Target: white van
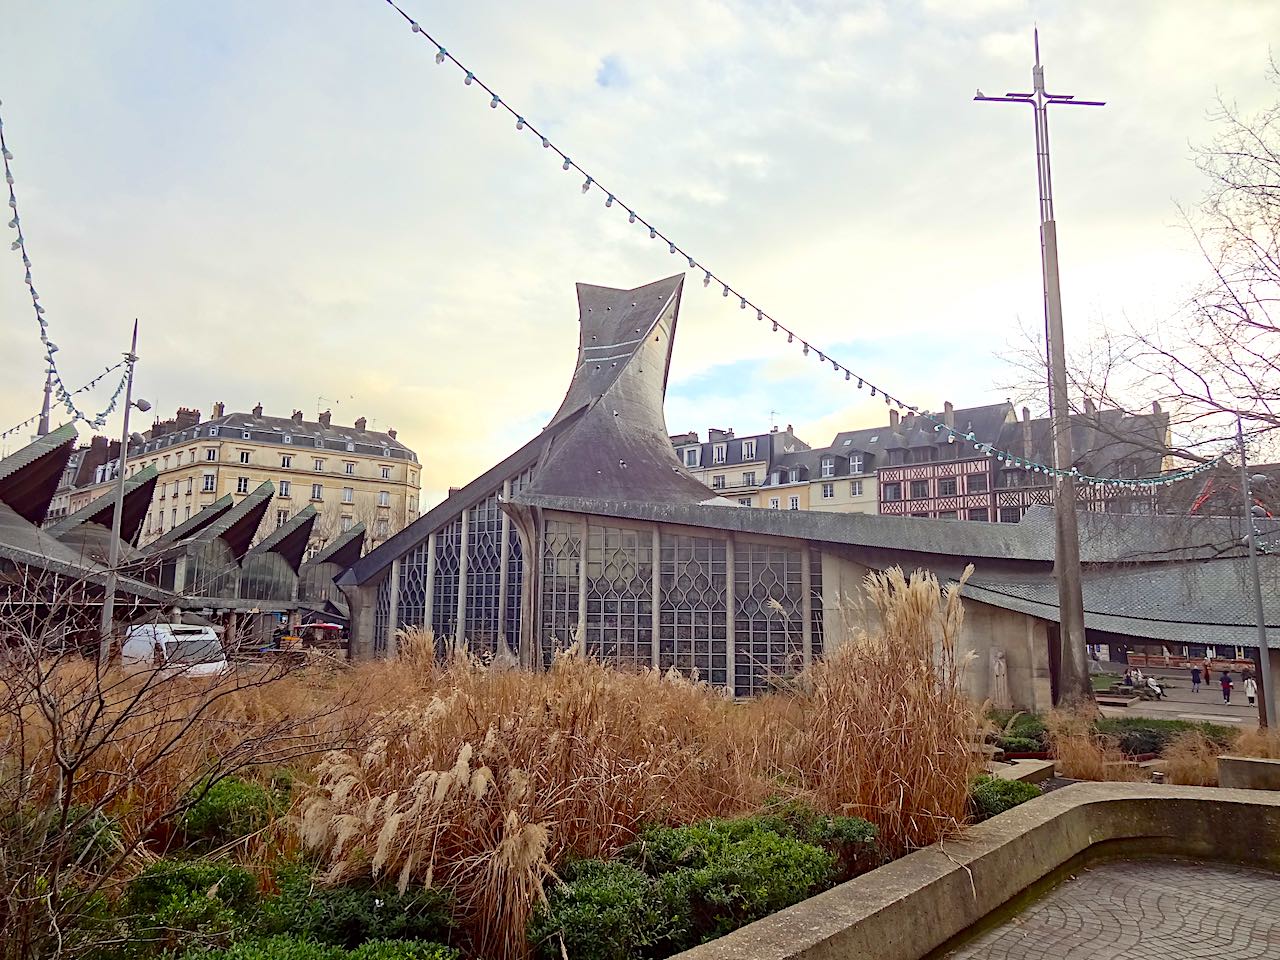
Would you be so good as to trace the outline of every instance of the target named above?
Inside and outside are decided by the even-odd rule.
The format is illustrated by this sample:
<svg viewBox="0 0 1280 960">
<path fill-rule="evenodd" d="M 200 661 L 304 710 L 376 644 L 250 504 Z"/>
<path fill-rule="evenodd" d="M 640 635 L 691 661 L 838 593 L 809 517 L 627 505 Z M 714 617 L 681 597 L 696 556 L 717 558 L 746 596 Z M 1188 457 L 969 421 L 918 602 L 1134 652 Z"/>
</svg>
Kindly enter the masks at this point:
<svg viewBox="0 0 1280 960">
<path fill-rule="evenodd" d="M 222 673 L 230 669 L 226 653 L 213 627 L 170 623 L 132 625 L 127 630 L 122 648 L 122 662 L 126 665 L 164 667 L 187 676 L 208 676 Z"/>
</svg>

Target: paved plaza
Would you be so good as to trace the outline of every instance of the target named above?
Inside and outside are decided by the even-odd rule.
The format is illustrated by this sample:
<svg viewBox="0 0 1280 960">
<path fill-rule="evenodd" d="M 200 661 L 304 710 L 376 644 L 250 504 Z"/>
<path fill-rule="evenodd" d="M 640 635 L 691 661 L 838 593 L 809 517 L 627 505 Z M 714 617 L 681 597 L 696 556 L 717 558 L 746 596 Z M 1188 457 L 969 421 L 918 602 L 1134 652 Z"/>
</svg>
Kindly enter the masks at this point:
<svg viewBox="0 0 1280 960">
<path fill-rule="evenodd" d="M 1280 951 L 1280 875 L 1249 868 L 1173 861 L 1118 861 L 1083 870 L 1007 922 L 946 955 L 946 960 L 1194 960 L 1199 957 L 1226 960 L 1277 960 Z"/>
</svg>

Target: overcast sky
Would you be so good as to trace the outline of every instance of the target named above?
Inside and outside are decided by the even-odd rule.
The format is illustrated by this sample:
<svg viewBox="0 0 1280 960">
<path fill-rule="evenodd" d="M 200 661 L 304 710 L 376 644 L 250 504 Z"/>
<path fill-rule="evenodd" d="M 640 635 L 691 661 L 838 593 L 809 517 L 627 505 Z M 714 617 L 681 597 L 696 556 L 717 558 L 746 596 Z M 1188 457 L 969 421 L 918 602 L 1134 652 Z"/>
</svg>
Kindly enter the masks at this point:
<svg viewBox="0 0 1280 960">
<path fill-rule="evenodd" d="M 332 407 L 335 422 L 394 427 L 423 460 L 425 503 L 472 478 L 539 430 L 558 404 L 576 358 L 576 281 L 632 288 L 687 266 L 570 173 L 447 64 L 381 0 L 113 0 L 109 3 L 2 0 L 0 94 L 34 271 L 67 381 L 76 386 L 121 355 L 132 317 L 142 320 L 138 391 L 167 416 L 178 406 L 248 408 L 261 400 L 269 414 Z M 1063 109 L 1051 118 L 1066 319 L 1075 337 L 1097 324 L 1169 316 L 1201 269 L 1175 207 L 1202 194 L 1190 147 L 1211 135 L 1207 116 L 1219 91 L 1249 109 L 1275 97 L 1266 79 L 1269 40 L 1280 36 L 1280 5 L 1272 1 L 1035 3 L 1018 0 L 921 0 L 899 3 L 542 0 L 538 3 L 403 1 L 423 26 L 618 196 L 811 341 L 925 409 L 1002 400 L 1002 348 L 1041 315 L 1032 125 L 1027 109 L 971 102 L 974 91 L 1030 90 L 1032 24 L 1038 21 L 1049 90 L 1108 100 L 1106 109 Z M 693 277 L 687 278 L 666 409 L 671 432 L 733 426 L 740 435 L 790 423 L 815 447 L 839 430 L 882 421 L 885 410 Z M 6 426 L 37 410 L 44 365 L 19 261 L 0 248 L 0 413 Z"/>
</svg>

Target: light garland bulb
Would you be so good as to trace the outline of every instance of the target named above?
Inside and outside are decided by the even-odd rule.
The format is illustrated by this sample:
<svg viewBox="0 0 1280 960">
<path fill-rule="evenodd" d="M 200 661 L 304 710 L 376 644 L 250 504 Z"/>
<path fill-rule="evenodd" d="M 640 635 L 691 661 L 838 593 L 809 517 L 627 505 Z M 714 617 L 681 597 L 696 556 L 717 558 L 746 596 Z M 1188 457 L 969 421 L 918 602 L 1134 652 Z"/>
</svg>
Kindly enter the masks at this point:
<svg viewBox="0 0 1280 960">
<path fill-rule="evenodd" d="M 11 242 L 10 248 L 12 251 L 16 251 L 20 249 L 22 245 L 22 240 L 20 238 Z"/>
<path fill-rule="evenodd" d="M 516 123 L 516 129 L 519 131 L 524 129 L 526 124 L 524 118 L 518 116 Z"/>
<path fill-rule="evenodd" d="M 15 229 L 19 226 L 19 218 L 15 213 L 15 216 L 8 222 L 8 226 Z"/>
<path fill-rule="evenodd" d="M 726 283 L 723 287 L 722 297 L 728 298 L 730 292 L 729 288 Z"/>
<path fill-rule="evenodd" d="M 775 319 L 772 323 L 772 332 L 777 332 L 779 328 L 778 322 Z"/>
<path fill-rule="evenodd" d="M 675 242 L 669 242 L 669 252 L 672 256 L 678 251 L 674 243 Z"/>
<path fill-rule="evenodd" d="M 591 177 L 587 177 L 582 186 L 582 193 L 585 194 L 589 192 L 591 188 L 593 181 Z"/>
<path fill-rule="evenodd" d="M 792 343 L 794 338 L 792 332 L 788 331 L 787 336 L 787 342 L 788 344 Z"/>
<path fill-rule="evenodd" d="M 468 70 L 465 75 L 464 82 L 467 85 L 471 85 L 473 81 L 474 77 L 473 72 Z"/>
<path fill-rule="evenodd" d="M 845 372 L 845 381 L 849 381 L 851 377 L 851 372 L 846 369 Z"/>
<path fill-rule="evenodd" d="M 873 384 L 870 388 L 870 394 L 873 398 L 876 395 L 877 389 Z"/>
<path fill-rule="evenodd" d="M 808 343 L 804 342 L 802 346 L 802 355 L 807 356 L 810 348 Z"/>
<path fill-rule="evenodd" d="M 691 270 L 696 267 L 695 259 L 689 256 L 688 263 Z"/>
<path fill-rule="evenodd" d="M 435 62 L 438 64 L 442 64 L 446 58 L 447 54 L 447 50 L 440 46 L 436 55 L 435 56 Z"/>
<path fill-rule="evenodd" d="M 550 147 L 550 143 L 547 137 L 543 136 L 541 139 L 541 144 L 544 149 Z"/>
<path fill-rule="evenodd" d="M 656 229 L 650 225 L 649 233 L 650 239 L 656 239 L 657 234 Z"/>
<path fill-rule="evenodd" d="M 421 29 L 420 25 L 414 21 L 410 21 L 411 31 L 414 33 L 420 33 Z"/>
<path fill-rule="evenodd" d="M 494 95 L 491 100 L 490 105 L 491 109 L 496 109 L 499 105 L 501 101 L 498 96 Z"/>
<path fill-rule="evenodd" d="M 571 159 L 567 156 L 565 156 L 562 165 L 562 170 L 567 171 L 569 170 L 572 164 Z"/>
<path fill-rule="evenodd" d="M 857 389 L 863 389 L 864 383 L 863 379 L 860 376 L 857 381 Z"/>
<path fill-rule="evenodd" d="M 747 306 L 747 302 L 744 297 L 740 301 L 740 309 L 745 310 Z"/>
<path fill-rule="evenodd" d="M 757 320 L 758 322 L 763 320 L 763 314 L 762 309 L 757 309 Z"/>
<path fill-rule="evenodd" d="M 12 152 L 6 148 L 3 148 L 2 155 L 4 160 L 10 160 L 10 161 L 14 159 Z"/>
<path fill-rule="evenodd" d="M 709 287 L 711 280 L 711 275 L 709 271 L 705 271 L 703 283 L 705 288 Z"/>
<path fill-rule="evenodd" d="M 615 198 L 612 194 L 608 194 L 605 204 L 606 208 L 611 207 L 613 204 Z"/>
<path fill-rule="evenodd" d="M 633 225 L 636 221 L 636 215 L 633 210 L 629 211 L 629 215 L 628 222 Z"/>
</svg>

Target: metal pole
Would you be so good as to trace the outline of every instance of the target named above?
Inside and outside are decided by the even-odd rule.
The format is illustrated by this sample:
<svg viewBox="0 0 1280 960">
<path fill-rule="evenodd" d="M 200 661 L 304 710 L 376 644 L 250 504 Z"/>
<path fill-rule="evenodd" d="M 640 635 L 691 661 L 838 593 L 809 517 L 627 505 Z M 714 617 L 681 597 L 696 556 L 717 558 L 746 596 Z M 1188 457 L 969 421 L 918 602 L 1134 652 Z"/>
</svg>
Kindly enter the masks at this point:
<svg viewBox="0 0 1280 960">
<path fill-rule="evenodd" d="M 126 356 L 128 367 L 121 439 L 118 462 L 111 537 L 109 543 L 109 555 L 107 577 L 101 617 L 98 665 L 100 670 L 105 670 L 109 663 L 111 654 L 114 597 L 117 583 L 123 503 L 125 487 L 127 450 L 129 439 L 129 423 L 132 404 L 133 373 L 137 357 L 136 353 L 138 324 L 135 318 L 132 334 L 130 351 Z"/>
<path fill-rule="evenodd" d="M 1060 645 L 1058 703 L 1093 702 L 1093 692 L 1089 677 L 1080 568 L 1080 548 L 1075 504 L 1074 463 L 1071 435 L 1055 218 L 1053 207 L 1047 112 L 1049 104 L 1103 106 L 1102 102 L 1076 100 L 1073 95 L 1050 94 L 1045 89 L 1043 68 L 1040 61 L 1037 29 L 1034 36 L 1033 92 L 1029 93 L 1009 93 L 999 97 L 987 97 L 979 90 L 974 100 L 1027 104 L 1033 108 L 1041 226 L 1040 232 L 1044 299 L 1049 402 L 1053 439 L 1052 455 L 1056 481 L 1054 506 L 1056 542 L 1054 572 L 1059 594 L 1059 641 Z"/>
<path fill-rule="evenodd" d="M 1242 489 L 1242 502 L 1247 533 L 1248 556 L 1252 583 L 1253 602 L 1259 652 L 1259 664 L 1261 676 L 1258 680 L 1262 695 L 1259 699 L 1259 726 L 1267 726 L 1269 719 L 1276 717 L 1274 687 L 1270 670 L 1270 659 L 1254 526 L 1246 456 L 1241 417 L 1237 414 L 1237 441 L 1240 458 L 1240 469 Z"/>
</svg>

